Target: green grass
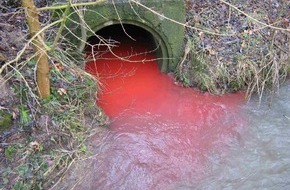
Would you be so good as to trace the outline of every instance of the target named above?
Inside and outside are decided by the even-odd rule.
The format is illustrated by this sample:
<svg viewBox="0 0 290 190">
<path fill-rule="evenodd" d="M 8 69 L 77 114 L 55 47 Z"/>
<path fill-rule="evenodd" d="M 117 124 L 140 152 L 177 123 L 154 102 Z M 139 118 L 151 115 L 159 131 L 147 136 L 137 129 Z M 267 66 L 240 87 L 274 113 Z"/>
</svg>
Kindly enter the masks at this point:
<svg viewBox="0 0 290 190">
<path fill-rule="evenodd" d="M 89 137 L 98 131 L 98 127 L 106 126 L 107 117 L 102 112 L 95 104 L 96 98 L 97 85 L 96 80 L 75 64 L 75 59 L 72 59 L 59 49 L 57 49 L 58 56 L 51 57 L 51 61 L 62 65 L 61 71 L 52 65 L 51 71 L 51 96 L 46 100 L 34 99 L 35 95 L 30 93 L 37 93 L 33 78 L 29 71 L 35 67 L 35 64 L 26 64 L 24 68 L 20 71 L 21 75 L 13 75 L 11 79 L 17 102 L 14 106 L 17 117 L 14 122 L 14 126 L 17 130 L 13 135 L 6 140 L 4 148 L 4 155 L 5 163 L 0 169 L 0 184 L 4 184 L 0 188 L 9 189 L 46 189 L 54 185 L 65 173 L 71 162 L 91 153 L 86 144 Z"/>
</svg>

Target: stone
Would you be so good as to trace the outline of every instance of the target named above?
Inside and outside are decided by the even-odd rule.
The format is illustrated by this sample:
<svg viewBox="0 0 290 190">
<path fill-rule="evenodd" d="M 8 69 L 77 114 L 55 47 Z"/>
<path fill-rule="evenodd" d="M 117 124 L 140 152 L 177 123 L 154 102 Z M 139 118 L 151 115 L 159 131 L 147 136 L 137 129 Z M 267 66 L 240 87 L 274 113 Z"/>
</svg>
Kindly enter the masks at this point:
<svg viewBox="0 0 290 190">
<path fill-rule="evenodd" d="M 87 31 L 86 39 L 94 35 L 94 33 L 108 26 L 116 24 L 130 24 L 141 28 L 151 33 L 154 39 L 153 41 L 160 46 L 160 50 L 157 54 L 159 62 L 159 67 L 162 72 L 169 72 L 174 71 L 180 60 L 182 58 L 184 45 L 184 28 L 183 24 L 185 20 L 185 6 L 184 1 L 176 0 L 139 0 L 137 4 L 131 1 L 115 0 L 93 6 L 87 6 L 84 15 L 84 20 L 88 26 L 92 29 Z M 82 38 L 81 23 L 80 19 L 76 11 L 69 16 L 71 21 L 67 21 L 67 26 L 70 30 L 65 35 L 71 42 L 80 47 L 84 43 L 79 40 Z M 176 23 L 177 22 L 181 23 L 181 25 Z"/>
</svg>

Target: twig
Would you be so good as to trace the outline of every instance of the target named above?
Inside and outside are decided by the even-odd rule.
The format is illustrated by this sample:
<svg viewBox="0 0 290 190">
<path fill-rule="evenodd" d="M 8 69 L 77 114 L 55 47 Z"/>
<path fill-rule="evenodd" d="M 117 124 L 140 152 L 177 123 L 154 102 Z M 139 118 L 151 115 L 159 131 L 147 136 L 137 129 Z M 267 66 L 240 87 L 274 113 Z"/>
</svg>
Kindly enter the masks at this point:
<svg viewBox="0 0 290 190">
<path fill-rule="evenodd" d="M 136 41 L 136 40 L 129 35 L 126 31 L 124 27 L 121 19 L 115 4 L 114 0 L 112 2 L 116 13 L 119 21 L 120 21 L 120 24 L 124 32 L 131 40 Z"/>
<path fill-rule="evenodd" d="M 107 1 L 105 0 L 98 0 L 100 1 L 89 2 L 79 3 L 71 4 L 72 7 L 76 7 L 89 6 L 96 5 Z M 46 7 L 39 8 L 37 9 L 38 11 L 53 10 L 63 9 L 67 8 L 68 5 L 66 4 L 64 5 L 60 5 L 56 6 Z"/>
<path fill-rule="evenodd" d="M 0 69 L 0 75 L 4 70 L 5 68 L 13 63 L 18 61 L 20 59 L 27 48 L 32 42 L 35 38 L 36 38 L 47 29 L 51 27 L 56 24 L 60 23 L 62 20 L 63 19 L 56 21 L 44 27 L 31 38 L 24 46 L 19 52 L 15 58 L 15 59 L 12 60 L 8 62 L 3 65 L 2 66 Z"/>
<path fill-rule="evenodd" d="M 65 23 L 67 19 L 67 17 L 69 13 L 70 7 L 71 9 L 70 2 L 68 2 L 68 4 L 65 10 L 65 11 L 62 16 L 63 16 L 61 20 L 62 20 L 60 28 L 59 28 L 55 39 L 53 45 L 49 50 L 51 52 L 53 52 L 61 36 L 61 34 L 64 28 Z"/>
<path fill-rule="evenodd" d="M 33 92 L 29 85 L 25 79 L 25 78 L 17 69 L 12 66 L 11 67 L 14 71 L 20 75 L 24 82 L 30 92 L 32 96 L 36 101 L 39 106 L 40 104 L 38 100 L 37 97 Z"/>
<path fill-rule="evenodd" d="M 190 47 L 190 43 L 189 40 L 186 44 L 185 48 L 184 55 L 180 63 L 179 64 L 179 70 L 181 73 L 181 70 L 186 59 L 191 49 Z"/>
<path fill-rule="evenodd" d="M 85 43 L 87 39 L 87 31 L 84 26 L 85 24 L 84 16 L 83 11 L 84 10 L 80 10 L 79 13 L 80 22 L 81 30 L 81 40 L 82 38 L 80 46 L 78 48 L 79 52 L 82 52 L 84 50 L 86 43 Z"/>
<path fill-rule="evenodd" d="M 170 18 L 165 16 L 144 5 L 138 1 L 134 0 L 128 0 L 131 1 L 136 4 L 142 7 L 159 16 L 176 24 L 183 26 L 187 28 L 193 29 L 199 31 L 201 31 L 208 34 L 219 36 L 232 36 L 236 35 L 235 33 L 227 34 L 218 33 L 210 31 L 195 27 L 191 26 L 188 25 L 183 23 Z"/>
<path fill-rule="evenodd" d="M 223 0 L 218 0 L 225 4 L 231 7 L 244 15 L 254 21 L 266 27 L 268 27 L 274 29 L 286 31 L 288 31 L 289 33 L 290 29 L 282 28 L 273 26 L 260 21 L 251 16 L 243 11 L 239 9 L 235 6 Z"/>
</svg>

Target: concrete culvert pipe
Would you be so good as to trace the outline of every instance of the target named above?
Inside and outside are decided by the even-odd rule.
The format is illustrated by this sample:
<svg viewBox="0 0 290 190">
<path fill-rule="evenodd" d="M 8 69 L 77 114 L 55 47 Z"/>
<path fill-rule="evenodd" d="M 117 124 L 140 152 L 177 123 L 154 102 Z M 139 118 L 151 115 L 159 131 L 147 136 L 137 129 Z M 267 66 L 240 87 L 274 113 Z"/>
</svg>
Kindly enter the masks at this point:
<svg viewBox="0 0 290 190">
<path fill-rule="evenodd" d="M 177 22 L 184 23 L 185 19 L 185 8 L 184 1 L 175 0 L 169 0 L 157 1 L 153 0 L 137 1 L 143 5 L 138 5 L 133 2 L 118 0 L 120 1 L 108 2 L 94 6 L 87 6 L 85 10 L 83 10 L 83 21 L 77 11 L 70 14 L 70 20 L 66 23 L 69 29 L 66 36 L 72 43 L 79 45 L 82 43 L 80 39 L 90 42 L 95 34 L 102 35 L 110 35 L 116 37 L 121 33 L 125 31 L 139 40 L 145 39 L 150 42 L 153 48 L 156 48 L 155 55 L 158 60 L 159 67 L 162 72 L 167 72 L 174 71 L 182 56 L 184 43 L 184 26 L 183 26 L 171 21 L 173 20 Z M 86 32 L 85 36 L 83 35 L 84 31 L 85 28 Z"/>
</svg>

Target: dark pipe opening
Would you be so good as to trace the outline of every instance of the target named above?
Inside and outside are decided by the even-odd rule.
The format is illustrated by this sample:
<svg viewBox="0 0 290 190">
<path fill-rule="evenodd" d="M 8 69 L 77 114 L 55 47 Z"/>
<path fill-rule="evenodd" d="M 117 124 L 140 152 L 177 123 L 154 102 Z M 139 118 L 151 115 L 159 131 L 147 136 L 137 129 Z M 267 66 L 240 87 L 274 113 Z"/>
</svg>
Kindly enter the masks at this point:
<svg viewBox="0 0 290 190">
<path fill-rule="evenodd" d="M 153 35 L 151 33 L 144 29 L 140 27 L 130 24 L 112 24 L 114 25 L 107 26 L 99 30 L 95 33 L 96 35 L 90 37 L 87 41 L 90 45 L 95 45 L 100 44 L 99 36 L 107 40 L 113 41 L 117 41 L 121 43 L 124 43 L 129 42 L 133 44 L 136 43 L 146 43 L 150 46 L 149 47 L 148 51 L 154 51 L 155 56 L 158 60 L 158 64 L 160 69 L 162 66 L 162 55 L 163 57 L 162 50 L 160 44 L 157 39 L 155 39 Z"/>
</svg>

